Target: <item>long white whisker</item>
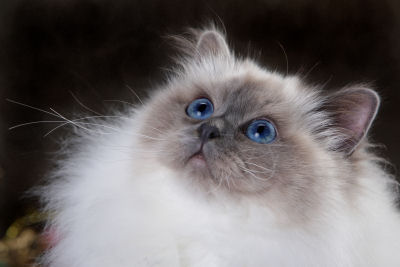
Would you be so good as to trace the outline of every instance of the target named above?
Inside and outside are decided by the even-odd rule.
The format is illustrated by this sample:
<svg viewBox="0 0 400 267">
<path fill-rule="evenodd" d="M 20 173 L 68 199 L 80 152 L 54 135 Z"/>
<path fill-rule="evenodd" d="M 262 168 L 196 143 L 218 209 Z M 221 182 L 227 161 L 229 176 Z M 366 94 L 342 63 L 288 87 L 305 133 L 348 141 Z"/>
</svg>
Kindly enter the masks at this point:
<svg viewBox="0 0 400 267">
<path fill-rule="evenodd" d="M 93 113 L 101 116 L 102 114 L 98 112 L 97 112 L 83 104 L 72 92 L 73 91 L 69 91 L 70 93 L 77 103 L 87 110 Z"/>
<path fill-rule="evenodd" d="M 126 101 L 118 100 L 102 100 L 105 102 L 116 102 L 125 104 L 129 105 L 133 107 L 136 107 L 134 104 Z"/>
<path fill-rule="evenodd" d="M 71 121 L 75 122 L 83 120 L 86 120 L 100 118 L 120 118 L 125 119 L 132 120 L 131 118 L 122 116 L 114 116 L 112 115 L 108 116 L 102 115 L 100 116 L 90 116 L 76 119 L 72 120 Z M 70 124 L 70 122 L 68 121 L 62 124 L 57 126 L 50 131 L 45 134 L 44 137 L 48 136 L 49 135 L 56 130 L 62 127 Z M 102 132 L 104 133 L 102 134 L 108 134 L 106 133 Z M 62 122 L 64 122 L 63 120 Z"/>
<path fill-rule="evenodd" d="M 30 108 L 35 110 L 40 111 L 47 114 L 54 116 L 59 118 L 59 116 L 55 114 L 39 108 L 35 107 L 25 104 L 9 99 L 6 99 L 6 101 L 16 104 Z"/>
<path fill-rule="evenodd" d="M 249 171 L 253 173 L 259 173 L 264 174 L 268 172 L 262 171 L 258 171 L 243 167 L 244 166 L 240 166 L 241 169 Z"/>
<path fill-rule="evenodd" d="M 24 123 L 18 124 L 10 127 L 7 129 L 11 130 L 24 126 L 43 123 L 64 123 L 61 125 L 57 126 L 57 128 L 71 123 L 69 122 L 65 122 L 65 120 L 58 120 L 60 121 L 52 120 L 43 120 L 41 121 L 35 121 Z M 92 116 L 76 119 L 72 120 L 70 120 L 75 122 L 78 121 L 87 119 L 98 118 L 120 118 L 129 119 L 131 118 L 120 116 L 106 116 L 103 115 L 99 116 Z"/>
<path fill-rule="evenodd" d="M 278 41 L 277 42 L 278 44 L 282 50 L 284 54 L 286 62 L 286 75 L 288 75 L 289 69 L 289 62 L 287 54 L 282 44 Z"/>
<path fill-rule="evenodd" d="M 43 137 L 46 137 L 58 129 L 64 126 L 71 124 L 70 122 L 66 122 L 62 121 L 65 123 L 61 123 L 63 124 L 57 126 L 45 134 Z"/>
<path fill-rule="evenodd" d="M 104 145 L 104 147 L 110 148 L 119 149 L 127 151 L 138 152 L 147 152 L 151 153 L 168 152 L 167 150 L 162 150 L 140 149 L 139 147 L 139 149 L 127 146 L 120 146 L 108 145 Z"/>
<path fill-rule="evenodd" d="M 130 132 L 122 131 L 116 128 L 109 126 L 95 123 L 85 122 L 76 122 L 73 124 L 79 124 L 88 125 L 99 126 L 104 128 L 113 130 L 114 131 L 119 133 L 123 133 L 134 136 L 139 136 L 154 140 L 165 141 L 165 139 L 157 138 L 149 136 L 142 134 L 134 133 Z M 72 121 L 71 123 L 73 123 Z"/>
<path fill-rule="evenodd" d="M 259 177 L 252 172 L 248 170 L 244 169 L 241 167 L 240 166 L 241 169 L 247 173 L 248 173 L 254 177 L 255 178 L 259 180 L 264 181 L 268 180 L 269 179 L 264 179 Z"/>
<path fill-rule="evenodd" d="M 264 170 L 271 172 L 274 170 L 272 170 L 267 168 L 256 164 L 251 162 L 243 162 L 246 164 L 252 165 Z"/>
<path fill-rule="evenodd" d="M 84 130 L 90 131 L 91 131 L 91 130 L 82 126 L 81 126 L 74 122 L 68 119 L 59 113 L 54 110 L 55 109 L 50 108 L 50 110 L 52 110 L 55 114 L 59 115 L 59 117 L 71 123 L 79 128 L 86 129 Z"/>
<path fill-rule="evenodd" d="M 143 101 L 141 99 L 133 89 L 128 85 L 125 86 L 135 95 L 142 105 L 144 105 Z"/>
<path fill-rule="evenodd" d="M 11 130 L 24 126 L 36 124 L 43 123 L 61 123 L 65 121 L 32 121 L 34 122 L 29 122 L 16 125 L 13 126 L 8 128 L 10 130 Z"/>
</svg>

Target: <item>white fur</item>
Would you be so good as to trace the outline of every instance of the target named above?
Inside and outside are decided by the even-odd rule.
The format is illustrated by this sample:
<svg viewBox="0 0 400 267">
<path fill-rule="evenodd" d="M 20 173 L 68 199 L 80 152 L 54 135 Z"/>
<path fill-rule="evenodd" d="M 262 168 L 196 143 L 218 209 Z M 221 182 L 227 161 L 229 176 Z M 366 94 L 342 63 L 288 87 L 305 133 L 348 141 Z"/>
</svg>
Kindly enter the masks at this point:
<svg viewBox="0 0 400 267">
<path fill-rule="evenodd" d="M 110 126 L 119 129 L 111 134 L 89 134 L 81 138 L 82 144 L 62 165 L 55 175 L 59 179 L 46 189 L 46 197 L 50 203 L 48 208 L 58 210 L 51 226 L 59 233 L 59 241 L 44 259 L 51 267 L 168 266 L 212 267 L 257 266 L 305 266 L 309 267 L 348 266 L 400 266 L 400 221 L 386 184 L 389 180 L 381 170 L 368 162 L 364 164 L 360 176 L 362 192 L 350 203 L 344 203 L 337 179 L 326 180 L 327 195 L 326 210 L 308 226 L 284 224 L 275 211 L 266 203 L 252 199 L 233 197 L 226 194 L 215 194 L 203 192 L 178 174 L 154 163 L 151 157 L 140 153 L 140 145 L 135 143 L 135 137 L 142 122 L 139 115 L 133 115 L 132 119 L 122 121 L 119 125 Z"/>
</svg>

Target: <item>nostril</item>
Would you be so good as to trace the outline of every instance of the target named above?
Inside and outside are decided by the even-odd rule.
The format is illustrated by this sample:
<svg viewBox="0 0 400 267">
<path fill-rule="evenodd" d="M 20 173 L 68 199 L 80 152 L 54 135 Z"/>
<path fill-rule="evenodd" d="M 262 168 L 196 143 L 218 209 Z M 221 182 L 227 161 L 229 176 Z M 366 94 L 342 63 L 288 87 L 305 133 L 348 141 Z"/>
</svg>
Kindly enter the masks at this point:
<svg viewBox="0 0 400 267">
<path fill-rule="evenodd" d="M 218 128 L 214 126 L 210 126 L 210 127 L 205 128 L 203 134 L 204 132 L 204 137 L 207 139 L 212 139 L 216 138 L 220 136 Z"/>
<path fill-rule="evenodd" d="M 198 129 L 199 134 L 202 141 L 202 142 L 206 142 L 207 140 L 216 138 L 220 137 L 220 133 L 218 128 L 214 126 L 207 124 L 202 124 Z"/>
<path fill-rule="evenodd" d="M 209 135 L 209 137 L 207 138 L 212 139 L 217 137 L 217 134 L 214 132 L 210 132 Z"/>
</svg>

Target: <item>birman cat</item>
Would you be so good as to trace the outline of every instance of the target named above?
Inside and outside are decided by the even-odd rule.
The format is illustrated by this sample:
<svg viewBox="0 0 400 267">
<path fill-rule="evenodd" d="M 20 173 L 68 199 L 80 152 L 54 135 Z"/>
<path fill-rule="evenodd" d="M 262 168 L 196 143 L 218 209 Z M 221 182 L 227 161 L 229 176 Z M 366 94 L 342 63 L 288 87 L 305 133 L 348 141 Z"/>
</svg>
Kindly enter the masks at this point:
<svg viewBox="0 0 400 267">
<path fill-rule="evenodd" d="M 380 165 L 378 157 L 373 154 L 367 135 L 381 102 L 377 93 L 363 84 L 350 86 L 332 93 L 323 92 L 318 86 L 309 86 L 297 76 L 285 76 L 262 67 L 250 58 L 237 58 L 228 46 L 223 33 L 212 27 L 192 31 L 191 37 L 176 37 L 181 54 L 168 81 L 153 91 L 140 107 L 131 108 L 103 119 L 75 119 L 75 131 L 68 139 L 46 186 L 40 189 L 45 210 L 51 214 L 47 228 L 57 234 L 54 243 L 41 260 L 45 267 L 117 267 L 150 266 L 217 267 L 303 266 L 307 267 L 400 266 L 400 218 L 396 206 L 396 182 Z"/>
</svg>

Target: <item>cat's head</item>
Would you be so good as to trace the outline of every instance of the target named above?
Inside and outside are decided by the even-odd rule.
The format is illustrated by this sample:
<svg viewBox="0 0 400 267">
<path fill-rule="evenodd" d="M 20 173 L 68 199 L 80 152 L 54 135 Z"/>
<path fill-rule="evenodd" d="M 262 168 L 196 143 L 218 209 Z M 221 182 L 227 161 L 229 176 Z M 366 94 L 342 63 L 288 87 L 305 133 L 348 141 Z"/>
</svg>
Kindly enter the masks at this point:
<svg viewBox="0 0 400 267">
<path fill-rule="evenodd" d="M 379 105 L 379 98 L 375 92 L 362 86 L 355 86 L 341 90 L 331 95 L 323 96 L 319 89 L 307 86 L 296 76 L 286 77 L 262 68 L 250 59 L 241 59 L 234 56 L 221 33 L 213 29 L 195 32 L 193 41 L 185 41 L 186 55 L 180 59 L 180 66 L 165 88 L 155 93 L 145 108 L 144 125 L 140 133 L 150 138 L 144 138 L 143 142 L 147 149 L 155 151 L 159 162 L 187 175 L 185 176 L 211 188 L 225 189 L 238 194 L 254 194 L 266 192 L 273 188 L 296 200 L 316 189 L 317 180 L 322 179 L 334 168 L 350 166 L 352 161 L 374 118 Z"/>
</svg>

